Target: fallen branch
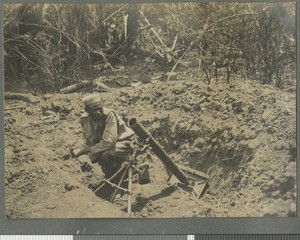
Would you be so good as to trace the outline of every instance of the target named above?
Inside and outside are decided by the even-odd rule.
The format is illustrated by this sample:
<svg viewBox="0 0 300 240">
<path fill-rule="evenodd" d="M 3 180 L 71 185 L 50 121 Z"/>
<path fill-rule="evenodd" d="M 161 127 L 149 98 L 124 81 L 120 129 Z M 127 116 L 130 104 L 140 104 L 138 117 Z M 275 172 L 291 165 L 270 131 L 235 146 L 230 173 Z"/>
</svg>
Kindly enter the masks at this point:
<svg viewBox="0 0 300 240">
<path fill-rule="evenodd" d="M 21 106 L 19 107 L 5 108 L 4 111 L 18 110 L 18 109 L 22 110 L 27 107 L 25 106 Z"/>
<path fill-rule="evenodd" d="M 97 78 L 98 79 L 94 79 L 92 82 L 92 87 L 93 87 L 95 91 L 102 92 L 108 92 L 110 88 L 105 85 L 105 84 L 101 82 L 101 79 Z"/>
<path fill-rule="evenodd" d="M 86 80 L 79 82 L 64 88 L 60 90 L 60 93 L 66 94 L 69 93 L 73 93 L 83 88 L 90 86 L 91 82 L 89 80 Z"/>
<path fill-rule="evenodd" d="M 19 100 L 24 101 L 30 103 L 36 103 L 41 102 L 38 99 L 33 96 L 29 94 L 14 93 L 10 93 L 8 92 L 4 94 L 5 101 L 6 100 Z"/>
<path fill-rule="evenodd" d="M 95 79 L 92 81 L 88 80 L 84 80 L 82 81 L 69 86 L 61 89 L 60 92 L 60 93 L 64 94 L 73 93 L 80 90 L 84 88 L 92 88 L 96 91 L 102 92 L 106 92 L 110 89 L 105 84 L 101 83 L 99 79 Z"/>
</svg>

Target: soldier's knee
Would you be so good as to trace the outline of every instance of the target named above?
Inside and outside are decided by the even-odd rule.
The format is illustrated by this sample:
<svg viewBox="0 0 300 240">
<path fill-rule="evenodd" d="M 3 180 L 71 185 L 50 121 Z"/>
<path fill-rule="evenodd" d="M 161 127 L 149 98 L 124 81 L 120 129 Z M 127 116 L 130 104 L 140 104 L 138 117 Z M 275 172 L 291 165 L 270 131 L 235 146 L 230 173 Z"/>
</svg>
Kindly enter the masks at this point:
<svg viewBox="0 0 300 240">
<path fill-rule="evenodd" d="M 114 156 L 111 151 L 107 151 L 103 152 L 101 156 L 101 160 L 104 162 L 111 161 Z"/>
</svg>

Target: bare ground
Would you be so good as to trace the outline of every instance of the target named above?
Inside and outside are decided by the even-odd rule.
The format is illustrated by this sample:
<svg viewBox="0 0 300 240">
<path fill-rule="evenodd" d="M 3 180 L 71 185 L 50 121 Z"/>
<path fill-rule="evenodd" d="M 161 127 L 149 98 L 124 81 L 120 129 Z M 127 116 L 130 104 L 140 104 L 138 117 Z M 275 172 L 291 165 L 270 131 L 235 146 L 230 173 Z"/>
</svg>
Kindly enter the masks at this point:
<svg viewBox="0 0 300 240">
<path fill-rule="evenodd" d="M 112 88 L 109 92 L 101 93 L 105 105 L 116 110 L 125 120 L 135 116 L 152 134 L 171 156 L 174 161 L 197 169 L 211 176 L 209 188 L 204 196 L 199 199 L 189 193 L 166 184 L 167 173 L 162 163 L 153 155 L 149 157 L 151 183 L 143 185 L 134 184 L 134 200 L 132 217 L 242 217 L 278 216 L 283 217 L 296 215 L 296 97 L 295 92 L 283 92 L 273 87 L 252 82 L 239 81 L 230 85 L 221 84 L 209 86 L 196 80 L 173 81 L 149 83 L 134 87 Z M 5 157 L 6 215 L 10 218 L 80 218 L 127 217 L 126 210 L 127 203 L 125 194 L 113 204 L 95 195 L 91 189 L 99 183 L 103 176 L 98 164 L 91 164 L 86 155 L 76 159 L 70 159 L 69 147 L 82 145 L 83 141 L 79 120 L 82 110 L 80 99 L 88 93 L 73 94 L 48 94 L 38 97 L 40 104 L 27 104 L 20 101 L 6 101 L 6 108 L 21 105 L 28 106 L 23 111 L 13 110 L 5 112 Z"/>
</svg>

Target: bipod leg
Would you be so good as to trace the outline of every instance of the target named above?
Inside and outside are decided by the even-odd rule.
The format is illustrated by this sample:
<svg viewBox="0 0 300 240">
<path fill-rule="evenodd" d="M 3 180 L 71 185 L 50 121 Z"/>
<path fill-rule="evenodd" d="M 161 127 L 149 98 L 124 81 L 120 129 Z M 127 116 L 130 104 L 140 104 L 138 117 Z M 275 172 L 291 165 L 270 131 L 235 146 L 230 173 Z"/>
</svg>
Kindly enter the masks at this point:
<svg viewBox="0 0 300 240">
<path fill-rule="evenodd" d="M 127 212 L 129 216 L 131 213 L 131 209 L 132 193 L 132 186 L 133 170 L 133 166 L 132 168 L 131 164 L 130 162 L 128 173 L 128 181 L 129 179 L 128 184 L 128 207 Z"/>
<path fill-rule="evenodd" d="M 94 190 L 94 193 L 98 192 L 98 191 L 104 187 L 108 180 L 108 182 L 109 182 L 113 179 L 122 171 L 126 168 L 127 168 L 127 165 L 125 164 L 124 163 L 122 167 L 121 165 L 121 168 L 112 176 L 108 179 L 103 179 L 100 184 L 99 187 L 96 188 L 98 189 Z"/>
<path fill-rule="evenodd" d="M 119 182 L 117 186 L 120 187 L 124 179 L 128 169 L 128 166 L 126 166 L 126 168 L 124 170 Z M 110 200 L 112 202 L 114 201 L 115 197 L 117 194 L 119 190 L 117 187 L 112 194 Z"/>
</svg>

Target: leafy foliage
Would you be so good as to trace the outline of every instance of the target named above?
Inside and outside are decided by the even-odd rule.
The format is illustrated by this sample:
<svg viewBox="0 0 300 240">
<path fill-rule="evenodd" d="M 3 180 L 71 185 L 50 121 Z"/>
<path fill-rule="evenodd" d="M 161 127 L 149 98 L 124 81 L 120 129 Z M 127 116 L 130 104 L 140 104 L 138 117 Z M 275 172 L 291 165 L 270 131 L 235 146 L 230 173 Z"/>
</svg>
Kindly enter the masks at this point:
<svg viewBox="0 0 300 240">
<path fill-rule="evenodd" d="M 258 78 L 263 84 L 273 84 L 283 89 L 293 76 L 291 76 L 296 63 L 295 54 L 296 49 L 295 34 L 295 3 L 273 3 L 269 4 L 247 3 L 211 3 L 131 4 L 5 4 L 4 28 L 5 88 L 19 91 L 25 89 L 37 92 L 57 91 L 62 87 L 81 79 L 88 79 L 98 75 L 106 68 L 113 70 L 115 65 L 121 61 L 125 64 L 129 64 L 126 60 L 129 54 L 147 54 L 163 65 L 183 64 L 190 69 L 197 63 L 197 71 L 205 77 L 200 78 L 208 83 L 222 80 L 228 82 L 238 73 L 246 78 Z"/>
</svg>

